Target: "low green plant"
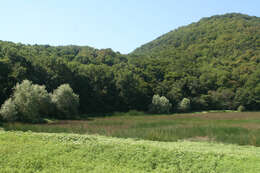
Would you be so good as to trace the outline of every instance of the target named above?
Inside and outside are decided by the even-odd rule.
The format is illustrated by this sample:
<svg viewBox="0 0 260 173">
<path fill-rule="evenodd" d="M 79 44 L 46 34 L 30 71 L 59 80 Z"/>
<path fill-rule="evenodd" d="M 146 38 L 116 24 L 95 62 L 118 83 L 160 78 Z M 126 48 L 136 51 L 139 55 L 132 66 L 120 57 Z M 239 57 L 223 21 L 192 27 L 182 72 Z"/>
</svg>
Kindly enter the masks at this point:
<svg viewBox="0 0 260 173">
<path fill-rule="evenodd" d="M 17 120 L 17 112 L 18 114 L 16 107 L 16 106 L 10 97 L 9 99 L 5 101 L 3 105 L 1 106 L 0 113 L 0 122 L 1 120 L 4 121 L 13 121 Z"/>
<path fill-rule="evenodd" d="M 179 106 L 179 110 L 183 112 L 188 112 L 190 109 L 190 103 L 191 105 L 190 99 L 186 98 L 182 98 L 184 99 L 180 102 Z"/>
<path fill-rule="evenodd" d="M 149 111 L 152 113 L 156 113 L 160 114 L 165 113 L 169 113 L 172 108 L 172 104 L 169 101 L 165 96 L 154 95 L 152 99 L 152 102 L 150 106 Z"/>
<path fill-rule="evenodd" d="M 237 109 L 238 112 L 244 112 L 246 110 L 244 106 L 242 105 L 240 105 Z"/>
</svg>

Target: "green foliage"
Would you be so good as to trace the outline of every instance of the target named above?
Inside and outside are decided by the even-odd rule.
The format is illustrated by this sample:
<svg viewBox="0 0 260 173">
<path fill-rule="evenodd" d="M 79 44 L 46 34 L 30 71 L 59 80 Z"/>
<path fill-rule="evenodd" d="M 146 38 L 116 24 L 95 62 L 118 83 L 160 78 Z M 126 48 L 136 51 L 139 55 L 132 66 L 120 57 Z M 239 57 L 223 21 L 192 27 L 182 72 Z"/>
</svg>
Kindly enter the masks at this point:
<svg viewBox="0 0 260 173">
<path fill-rule="evenodd" d="M 63 84 L 61 86 L 52 92 L 54 93 L 50 95 L 45 88 L 45 86 L 41 85 L 34 84 L 28 80 L 24 80 L 20 85 L 19 83 L 15 86 L 13 95 L 9 99 L 5 101 L 0 110 L 0 114 L 3 119 L 7 121 L 18 121 L 35 123 L 42 122 L 44 118 L 49 118 L 47 117 L 64 119 L 73 118 L 78 112 L 79 100 L 79 96 L 75 94 L 71 88 L 68 84 Z"/>
<path fill-rule="evenodd" d="M 142 110 L 146 110 L 147 105 L 148 105 L 147 101 L 148 99 L 146 95 L 147 93 L 147 85 L 145 81 L 138 75 L 128 69 L 126 69 L 122 67 L 118 70 L 116 70 L 116 74 L 115 81 L 116 79 L 115 85 L 117 89 L 119 92 L 119 99 L 121 99 L 125 106 L 124 110 L 129 110 L 133 109 Z"/>
<path fill-rule="evenodd" d="M 16 107 L 16 106 L 10 97 L 9 99 L 5 101 L 3 105 L 1 106 L 0 113 L 0 121 L 2 120 L 9 121 L 13 121 L 17 120 L 17 112 L 18 114 Z"/>
<path fill-rule="evenodd" d="M 166 96 L 173 105 L 177 105 L 183 98 L 191 98 L 191 108 L 195 110 L 226 109 L 236 110 L 239 105 L 243 105 L 249 110 L 259 110 L 260 106 L 260 51 L 259 47 L 260 37 L 260 18 L 241 14 L 232 13 L 231 14 L 219 15 L 201 19 L 200 21 L 177 29 L 165 34 L 151 42 L 144 45 L 127 55 L 123 55 L 110 49 L 103 49 L 99 50 L 88 46 L 73 46 L 26 45 L 0 41 L 0 105 L 10 97 L 14 86 L 26 79 L 41 85 L 45 85 L 49 93 L 62 84 L 68 83 L 76 94 L 80 96 L 80 111 L 84 113 L 103 113 L 119 111 L 124 112 L 133 109 L 141 111 L 147 111 L 153 95 L 157 94 Z"/>
<path fill-rule="evenodd" d="M 210 107 L 212 104 L 213 106 L 212 101 L 212 97 L 210 95 L 206 94 L 204 95 L 203 93 L 203 95 L 196 97 L 192 98 L 191 103 L 192 110 L 201 110 L 199 111 L 204 110 L 204 111 L 206 110 L 215 109 L 214 107 Z"/>
<path fill-rule="evenodd" d="M 72 119 L 76 117 L 74 116 L 78 114 L 79 100 L 79 96 L 73 92 L 72 88 L 68 85 L 70 84 L 64 84 L 60 86 L 55 90 L 54 90 L 51 96 L 52 103 L 54 103 L 58 112 L 57 115 L 58 118 L 65 119 Z"/>
<path fill-rule="evenodd" d="M 163 83 L 163 87 L 159 88 L 159 93 L 168 97 L 172 103 L 180 102 L 179 97 L 188 97 L 192 99 L 193 104 L 192 108 L 199 109 L 230 109 L 234 110 L 240 105 L 245 105 L 249 110 L 259 109 L 259 104 L 260 100 L 258 92 L 259 76 L 259 68 L 260 52 L 259 48 L 260 34 L 259 25 L 260 27 L 260 18 L 234 13 L 231 14 L 221 15 L 202 19 L 198 22 L 179 28 L 161 36 L 153 41 L 142 46 L 131 53 L 131 57 L 135 59 L 142 59 L 142 61 L 147 61 L 145 65 L 146 71 L 152 74 L 149 70 L 152 63 L 150 59 L 156 59 L 157 64 L 164 63 L 161 67 L 157 67 L 162 71 L 153 70 L 162 75 L 159 79 L 154 76 L 150 77 L 157 80 L 154 85 Z M 210 99 L 205 100 L 207 94 Z M 180 91 L 176 90 L 177 87 Z"/>
<path fill-rule="evenodd" d="M 238 112 L 244 112 L 246 110 L 244 106 L 242 105 L 240 105 L 237 109 Z"/>
<path fill-rule="evenodd" d="M 189 111 L 191 107 L 190 106 L 191 104 L 190 99 L 186 98 L 183 98 L 181 102 L 179 104 L 179 109 L 180 111 L 185 112 Z"/>
<path fill-rule="evenodd" d="M 169 101 L 165 96 L 154 95 L 152 99 L 152 103 L 151 103 L 149 111 L 152 113 L 158 113 L 160 114 L 165 113 L 169 113 L 172 108 L 172 104 Z"/>
<path fill-rule="evenodd" d="M 43 117 L 44 116 L 48 115 L 51 102 L 50 96 L 45 88 L 45 86 L 41 86 L 36 84 L 31 84 L 33 83 L 27 80 L 24 80 L 21 84 L 17 84 L 15 88 L 14 87 L 14 92 L 12 98 L 12 102 L 17 110 L 18 114 L 17 120 L 21 121 L 32 122 L 39 122 Z"/>
</svg>

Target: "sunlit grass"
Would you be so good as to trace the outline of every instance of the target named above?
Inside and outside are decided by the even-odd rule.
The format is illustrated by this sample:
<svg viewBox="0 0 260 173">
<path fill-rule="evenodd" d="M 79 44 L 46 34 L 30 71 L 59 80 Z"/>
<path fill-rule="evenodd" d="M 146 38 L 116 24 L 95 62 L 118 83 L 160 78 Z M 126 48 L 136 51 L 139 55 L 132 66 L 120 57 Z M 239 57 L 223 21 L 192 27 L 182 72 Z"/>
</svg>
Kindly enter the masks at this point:
<svg viewBox="0 0 260 173">
<path fill-rule="evenodd" d="M 45 133 L 36 133 L 8 132 L 0 131 L 0 172 L 7 173 L 19 172 L 23 173 L 40 172 L 85 172 L 96 172 L 109 173 L 118 172 L 131 173 L 148 172 L 169 173 L 167 172 L 180 173 L 192 172 L 201 173 L 207 173 L 211 172 L 218 173 L 255 173 L 260 172 L 260 152 L 259 148 L 255 147 L 228 145 L 204 142 L 192 142 L 188 141 L 168 142 L 158 142 L 130 139 L 115 138 L 92 135 L 85 135 Z"/>
</svg>

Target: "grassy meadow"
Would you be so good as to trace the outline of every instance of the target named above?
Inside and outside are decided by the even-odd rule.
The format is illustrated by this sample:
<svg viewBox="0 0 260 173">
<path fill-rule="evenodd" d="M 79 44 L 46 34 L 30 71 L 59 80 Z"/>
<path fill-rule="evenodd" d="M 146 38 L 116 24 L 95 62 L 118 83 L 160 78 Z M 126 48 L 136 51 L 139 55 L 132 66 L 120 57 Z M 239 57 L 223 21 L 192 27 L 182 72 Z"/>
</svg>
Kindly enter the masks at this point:
<svg viewBox="0 0 260 173">
<path fill-rule="evenodd" d="M 93 134 L 96 134 L 106 136 L 124 138 L 131 138 L 157 141 L 172 142 L 181 140 L 218 142 L 242 145 L 247 145 L 260 146 L 260 112 L 221 112 L 205 113 L 201 113 L 178 114 L 170 115 L 145 115 L 141 114 L 137 116 L 134 116 L 117 113 L 117 116 L 108 117 L 90 118 L 86 120 L 70 120 L 54 121 L 44 124 L 32 124 L 10 123 L 3 125 L 4 130 L 9 131 L 15 130 L 16 131 L 29 131 L 36 132 L 59 133 Z"/>
<path fill-rule="evenodd" d="M 180 141 L 176 142 L 163 142 L 142 140 L 115 138 L 96 135 L 84 135 L 57 133 L 12 132 L 0 131 L 0 173 L 32 173 L 43 172 L 48 173 L 52 172 L 59 173 L 79 172 L 109 173 L 113 172 L 122 173 L 142 172 L 179 173 L 224 173 L 255 173 L 260 172 L 260 148 L 249 146 L 241 146 L 226 144 L 222 144 L 203 142 Z"/>
<path fill-rule="evenodd" d="M 260 112 L 214 112 L 208 113 L 204 112 L 198 113 L 163 115 L 147 115 L 133 112 L 126 114 L 117 113 L 117 116 L 89 118 L 85 120 L 50 120 L 48 123 L 42 124 L 5 123 L 0 125 L 0 173 L 34 173 L 41 172 L 46 173 L 55 172 L 84 172 L 109 173 L 113 172 L 120 173 L 144 172 L 177 173 L 253 173 L 260 172 L 260 123 Z"/>
</svg>

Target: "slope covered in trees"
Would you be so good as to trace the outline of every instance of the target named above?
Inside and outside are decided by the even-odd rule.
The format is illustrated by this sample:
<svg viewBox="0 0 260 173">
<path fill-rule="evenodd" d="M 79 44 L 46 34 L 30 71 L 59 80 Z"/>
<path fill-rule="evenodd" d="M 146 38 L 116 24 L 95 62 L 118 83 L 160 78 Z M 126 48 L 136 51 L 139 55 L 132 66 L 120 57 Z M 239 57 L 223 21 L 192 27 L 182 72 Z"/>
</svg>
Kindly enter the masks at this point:
<svg viewBox="0 0 260 173">
<path fill-rule="evenodd" d="M 168 96 L 173 103 L 175 100 L 180 101 L 181 97 L 190 97 L 192 100 L 193 108 L 228 109 L 233 109 L 240 104 L 245 105 L 249 109 L 259 109 L 260 93 L 260 18 L 240 14 L 232 13 L 233 14 L 220 15 L 204 18 L 197 22 L 184 27 L 181 27 L 162 36 L 149 43 L 138 48 L 130 55 L 135 58 L 135 64 L 157 64 L 160 68 L 160 72 L 153 68 L 157 76 L 155 87 L 160 94 Z"/>
<path fill-rule="evenodd" d="M 260 18 L 239 14 L 227 14 L 203 19 L 197 22 L 170 32 L 147 44 L 140 47 L 130 54 L 123 55 L 110 49 L 104 49 L 100 50 L 85 46 L 72 46 L 26 45 L 18 43 L 0 41 L 0 106 L 12 93 L 12 89 L 17 83 L 27 79 L 36 84 L 45 85 L 47 90 L 51 92 L 62 84 L 68 83 L 80 98 L 80 112 L 85 113 L 94 113 L 118 111 L 126 111 L 130 109 L 147 110 L 152 101 L 152 97 L 156 94 L 167 97 L 172 105 L 170 112 L 177 111 L 180 102 L 185 98 L 190 99 L 190 110 L 220 109 L 236 109 L 241 105 L 250 110 L 260 109 Z"/>
</svg>

